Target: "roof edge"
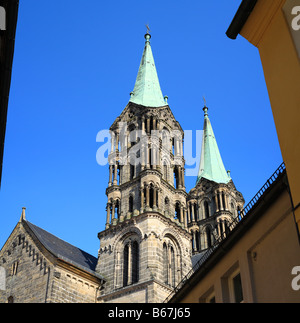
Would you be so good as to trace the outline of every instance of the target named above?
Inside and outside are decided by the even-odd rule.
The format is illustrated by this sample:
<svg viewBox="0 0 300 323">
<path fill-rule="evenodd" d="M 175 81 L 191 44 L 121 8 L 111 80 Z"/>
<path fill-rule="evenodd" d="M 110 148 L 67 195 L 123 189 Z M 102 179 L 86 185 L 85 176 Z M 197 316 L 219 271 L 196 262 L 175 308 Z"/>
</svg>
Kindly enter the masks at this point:
<svg viewBox="0 0 300 323">
<path fill-rule="evenodd" d="M 81 265 L 53 250 L 43 243 L 39 237 L 39 234 L 38 234 L 33 226 L 35 226 L 34 224 L 23 218 L 22 218 L 20 222 L 24 224 L 25 223 L 27 227 L 35 237 L 48 252 L 53 256 L 59 260 L 61 260 L 77 268 L 82 271 L 84 271 L 94 276 L 99 279 L 104 280 L 105 280 L 103 276 L 95 271 L 87 267 Z M 58 239 L 70 245 L 72 245 L 71 244 L 55 236 Z M 74 246 L 75 248 L 80 249 L 78 248 Z M 41 229 L 45 231 L 45 230 L 41 228 Z M 48 233 L 52 235 L 52 234 L 48 232 Z"/>
<path fill-rule="evenodd" d="M 227 37 L 234 40 L 236 39 L 238 35 L 241 31 L 253 10 L 258 0 L 243 0 L 240 5 L 227 31 L 226 32 Z"/>
</svg>

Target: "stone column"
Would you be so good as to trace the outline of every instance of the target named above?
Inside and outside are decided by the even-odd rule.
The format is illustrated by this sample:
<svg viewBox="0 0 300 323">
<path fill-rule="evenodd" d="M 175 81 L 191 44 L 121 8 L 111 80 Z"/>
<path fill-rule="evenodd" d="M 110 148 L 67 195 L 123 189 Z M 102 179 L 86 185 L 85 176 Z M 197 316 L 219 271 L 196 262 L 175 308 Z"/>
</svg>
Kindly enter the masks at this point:
<svg viewBox="0 0 300 323">
<path fill-rule="evenodd" d="M 193 245 L 193 251 L 196 251 L 196 241 L 195 232 L 193 229 L 192 233 Z"/>
<path fill-rule="evenodd" d="M 149 208 L 150 198 L 150 189 L 149 185 L 146 185 L 146 208 Z"/>
<path fill-rule="evenodd" d="M 113 168 L 112 170 L 113 166 L 111 165 L 109 165 L 109 181 L 108 186 L 111 186 L 112 184 L 112 177 L 113 173 L 112 175 L 113 172 Z"/>
<path fill-rule="evenodd" d="M 192 211 L 192 221 L 194 222 L 195 221 L 194 212 L 194 203 L 190 203 Z"/>
<path fill-rule="evenodd" d="M 183 211 L 184 213 L 184 226 L 187 230 L 187 210 L 185 207 Z"/>
<path fill-rule="evenodd" d="M 215 198 L 216 212 L 219 212 L 218 198 L 217 197 L 218 192 L 217 191 L 214 197 Z"/>
<path fill-rule="evenodd" d="M 183 223 L 183 207 L 181 204 L 180 209 L 180 223 Z"/>
<path fill-rule="evenodd" d="M 153 209 L 157 209 L 157 201 L 156 196 L 157 188 L 155 187 L 153 187 Z"/>
<path fill-rule="evenodd" d="M 117 202 L 113 201 L 112 202 L 112 220 L 111 218 L 112 222 L 115 218 L 115 203 Z"/>
<path fill-rule="evenodd" d="M 146 169 L 150 169 L 151 160 L 150 160 L 151 158 L 150 153 L 150 149 L 152 149 L 148 147 L 148 144 L 146 147 Z"/>
<path fill-rule="evenodd" d="M 151 134 L 150 129 L 150 118 L 148 118 L 146 119 L 147 125 L 147 133 L 150 134 Z"/>
<path fill-rule="evenodd" d="M 225 206 L 223 204 L 222 192 L 219 192 L 220 202 L 221 205 L 220 208 L 222 210 L 226 209 L 225 208 Z"/>
<path fill-rule="evenodd" d="M 117 185 L 118 184 L 117 179 L 117 171 L 118 169 L 117 162 L 114 166 L 114 176 L 113 185 Z"/>
<path fill-rule="evenodd" d="M 184 172 L 184 168 L 182 168 L 181 172 L 182 170 L 182 175 L 181 173 L 182 177 L 182 185 L 185 189 L 185 181 Z"/>
<path fill-rule="evenodd" d="M 177 166 L 178 181 L 178 188 L 182 188 L 182 177 L 181 170 L 181 166 Z"/>
<path fill-rule="evenodd" d="M 217 221 L 217 226 L 218 234 L 220 237 L 221 233 L 221 226 L 219 218 Z"/>
<path fill-rule="evenodd" d="M 115 135 L 112 131 L 111 134 L 111 152 L 112 154 L 115 150 L 115 146 L 114 143 L 115 139 Z"/>
<path fill-rule="evenodd" d="M 111 207 L 110 203 L 107 203 L 107 211 L 106 226 L 106 230 L 109 226 L 110 222 L 110 217 Z"/>
<path fill-rule="evenodd" d="M 144 170 L 145 168 L 145 145 L 141 142 L 140 150 L 141 156 L 141 170 Z"/>
<path fill-rule="evenodd" d="M 188 217 L 188 221 L 189 223 L 192 222 L 190 212 L 190 203 L 187 203 L 187 209 Z"/>
<path fill-rule="evenodd" d="M 141 128 L 144 135 L 145 129 L 145 119 L 146 118 L 142 117 L 141 122 Z"/>
<path fill-rule="evenodd" d="M 119 135 L 117 132 L 116 137 L 115 151 L 118 152 L 119 150 Z"/>
</svg>

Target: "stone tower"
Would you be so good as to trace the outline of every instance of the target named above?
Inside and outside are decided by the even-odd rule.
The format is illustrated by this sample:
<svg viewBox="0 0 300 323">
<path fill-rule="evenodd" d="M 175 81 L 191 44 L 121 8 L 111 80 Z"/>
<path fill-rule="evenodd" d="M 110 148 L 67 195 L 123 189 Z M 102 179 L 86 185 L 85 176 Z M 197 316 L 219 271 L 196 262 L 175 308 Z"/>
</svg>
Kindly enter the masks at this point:
<svg viewBox="0 0 300 323">
<path fill-rule="evenodd" d="M 101 302 L 161 302 L 169 295 L 172 290 L 191 269 L 191 236 L 188 230 L 186 201 L 188 196 L 185 189 L 184 172 L 185 162 L 183 156 L 183 130 L 174 117 L 167 102 L 167 97 L 163 97 L 158 78 L 150 43 L 151 36 L 148 32 L 145 36 L 146 41 L 135 85 L 128 104 L 110 128 L 112 141 L 111 150 L 109 157 L 109 181 L 106 193 L 108 198 L 105 230 L 99 233 L 100 245 L 97 269 L 105 278 L 107 282 L 98 299 Z"/>
<path fill-rule="evenodd" d="M 202 145 L 199 170 L 196 185 L 189 193 L 187 199 L 188 221 L 188 229 L 192 236 L 192 244 L 193 254 L 199 254 L 211 247 L 220 236 L 225 237 L 227 230 L 232 230 L 232 220 L 237 217 L 244 204 L 244 199 L 241 193 L 237 191 L 233 182 L 230 176 L 230 171 L 226 172 L 217 143 L 208 115 L 208 109 L 205 105 L 203 109 L 204 113 L 204 121 Z"/>
</svg>

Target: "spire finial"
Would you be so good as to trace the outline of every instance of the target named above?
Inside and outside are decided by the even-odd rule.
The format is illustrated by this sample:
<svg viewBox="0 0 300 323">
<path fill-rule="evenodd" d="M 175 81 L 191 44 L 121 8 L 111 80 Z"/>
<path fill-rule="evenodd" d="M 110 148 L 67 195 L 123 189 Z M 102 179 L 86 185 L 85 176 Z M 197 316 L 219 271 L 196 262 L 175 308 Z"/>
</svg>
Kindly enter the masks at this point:
<svg viewBox="0 0 300 323">
<path fill-rule="evenodd" d="M 21 222 L 25 220 L 26 220 L 25 215 L 25 213 L 26 207 L 22 207 L 22 211 L 20 219 L 19 223 L 20 222 Z"/>
<path fill-rule="evenodd" d="M 204 108 L 203 109 L 204 113 L 204 117 L 208 117 L 208 112 L 207 114 L 208 108 L 206 104 L 206 100 L 204 96 L 203 95 L 204 104 Z"/>
<path fill-rule="evenodd" d="M 206 105 L 206 99 L 204 95 L 203 97 L 204 103 L 204 107 L 208 107 Z"/>
<path fill-rule="evenodd" d="M 145 25 L 147 30 L 146 34 L 149 34 L 150 29 L 149 24 L 147 24 Z"/>
<path fill-rule="evenodd" d="M 147 31 L 145 35 L 146 43 L 148 43 L 146 42 L 150 43 L 151 36 L 149 32 L 150 30 L 149 24 L 144 25 L 146 26 Z"/>
</svg>

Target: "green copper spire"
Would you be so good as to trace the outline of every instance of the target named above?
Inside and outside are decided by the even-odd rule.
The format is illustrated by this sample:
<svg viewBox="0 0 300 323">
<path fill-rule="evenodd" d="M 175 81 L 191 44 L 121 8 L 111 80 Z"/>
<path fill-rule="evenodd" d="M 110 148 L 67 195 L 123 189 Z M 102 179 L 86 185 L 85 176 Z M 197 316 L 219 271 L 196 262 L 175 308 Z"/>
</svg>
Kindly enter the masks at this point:
<svg viewBox="0 0 300 323">
<path fill-rule="evenodd" d="M 210 121 L 208 117 L 208 109 L 206 106 L 203 108 L 204 114 L 204 124 L 202 144 L 202 148 L 200 162 L 199 170 L 196 185 L 202 177 L 212 181 L 219 183 L 223 183 L 227 184 L 231 179 L 229 173 L 226 172 L 219 150 Z"/>
<path fill-rule="evenodd" d="M 150 41 L 151 36 L 148 32 L 145 36 L 146 41 L 145 46 L 140 65 L 133 92 L 131 94 L 130 102 L 149 107 L 159 107 L 167 105 L 167 104 L 164 100 L 160 86 L 158 77 L 151 48 Z"/>
</svg>

